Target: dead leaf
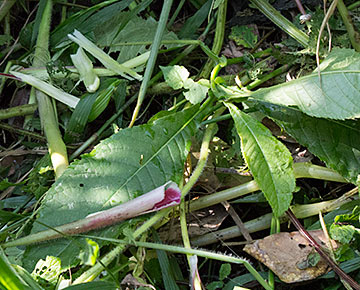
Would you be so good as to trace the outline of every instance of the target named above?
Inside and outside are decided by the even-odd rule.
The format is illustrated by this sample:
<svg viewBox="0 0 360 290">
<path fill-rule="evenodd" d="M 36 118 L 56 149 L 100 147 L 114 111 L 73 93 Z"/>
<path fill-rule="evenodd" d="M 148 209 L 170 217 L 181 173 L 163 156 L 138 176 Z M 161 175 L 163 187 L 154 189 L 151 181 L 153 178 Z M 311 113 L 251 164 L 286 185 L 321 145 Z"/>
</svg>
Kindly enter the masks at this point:
<svg viewBox="0 0 360 290">
<path fill-rule="evenodd" d="M 264 264 L 276 274 L 283 282 L 290 283 L 311 280 L 328 272 L 329 268 L 326 262 L 322 259 L 314 266 L 305 266 L 310 256 L 315 253 L 313 248 L 299 232 L 294 232 L 288 233 L 284 232 L 269 236 L 252 244 L 247 244 L 243 250 Z M 326 247 L 326 240 L 322 230 L 308 231 L 321 246 Z M 336 242 L 331 240 L 334 250 L 339 246 Z"/>
</svg>

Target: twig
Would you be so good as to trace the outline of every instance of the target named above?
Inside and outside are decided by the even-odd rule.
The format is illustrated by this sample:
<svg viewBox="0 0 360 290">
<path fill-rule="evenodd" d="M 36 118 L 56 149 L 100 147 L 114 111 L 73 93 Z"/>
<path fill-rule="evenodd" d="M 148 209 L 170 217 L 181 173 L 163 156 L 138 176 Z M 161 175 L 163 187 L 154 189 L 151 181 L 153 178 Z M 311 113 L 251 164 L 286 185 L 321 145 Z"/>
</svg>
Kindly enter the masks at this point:
<svg viewBox="0 0 360 290">
<path fill-rule="evenodd" d="M 334 271 L 334 272 L 338 274 L 340 278 L 347 282 L 349 285 L 355 289 L 360 290 L 360 285 L 343 271 L 322 249 L 321 247 L 314 239 L 305 229 L 290 209 L 286 212 L 286 213 L 290 220 L 304 238 L 306 238 L 308 242 L 312 245 L 319 254 L 330 266 Z"/>
</svg>

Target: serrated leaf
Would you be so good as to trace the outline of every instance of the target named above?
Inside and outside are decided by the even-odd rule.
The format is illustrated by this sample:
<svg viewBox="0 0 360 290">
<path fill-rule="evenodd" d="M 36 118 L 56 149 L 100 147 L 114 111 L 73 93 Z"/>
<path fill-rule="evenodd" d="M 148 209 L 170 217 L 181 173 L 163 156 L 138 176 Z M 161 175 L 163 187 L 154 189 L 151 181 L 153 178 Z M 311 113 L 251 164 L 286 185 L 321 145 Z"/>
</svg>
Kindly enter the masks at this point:
<svg viewBox="0 0 360 290">
<path fill-rule="evenodd" d="M 162 185 L 170 180 L 179 183 L 182 178 L 183 168 L 190 145 L 190 138 L 194 133 L 196 126 L 193 120 L 198 113 L 198 107 L 195 106 L 187 110 L 172 114 L 148 124 L 121 130 L 95 147 L 91 153 L 83 155 L 81 160 L 73 162 L 47 193 L 38 214 L 38 221 L 53 227 L 81 219 L 92 213 L 100 211 L 127 201 Z M 63 269 L 75 263 L 80 250 L 75 240 L 61 239 L 49 244 L 45 243 L 28 247 L 25 253 L 23 262 L 26 268 L 31 268 L 38 259 L 43 258 L 49 255 L 57 256 L 61 259 Z M 118 236 L 119 226 L 104 229 L 101 233 L 107 237 L 113 237 Z M 47 229 L 38 223 L 34 223 L 31 233 L 35 233 Z"/>
<path fill-rule="evenodd" d="M 268 116 L 276 121 L 279 125 L 283 127 L 285 131 L 293 137 L 301 144 L 309 149 L 312 153 L 325 162 L 327 166 L 335 170 L 355 184 L 360 168 L 360 120 L 352 121 L 340 121 L 316 118 L 308 116 L 296 109 L 262 102 L 256 106 Z"/>
<path fill-rule="evenodd" d="M 272 135 L 268 129 L 255 119 L 239 110 L 235 105 L 228 103 L 227 106 L 235 123 L 236 128 L 241 140 L 242 153 L 250 169 L 255 180 L 258 184 L 272 208 L 274 215 L 279 216 L 285 212 L 288 208 L 292 199 L 292 193 L 295 189 L 295 179 L 292 167 L 292 158 L 290 153 L 286 147 Z"/>
<path fill-rule="evenodd" d="M 126 61 L 140 54 L 145 53 L 148 49 L 145 44 L 139 45 L 129 45 L 125 46 L 121 45 L 116 45 L 126 42 L 144 42 L 148 41 L 152 42 L 154 39 L 156 30 L 158 23 L 156 20 L 151 17 L 144 19 L 138 16 L 131 18 L 124 28 L 119 32 L 115 38 L 110 40 L 102 34 L 97 33 L 95 34 L 102 37 L 98 40 L 99 45 L 104 46 L 110 46 L 110 52 L 116 52 L 120 51 L 117 61 L 121 63 Z M 162 38 L 162 40 L 174 40 L 178 39 L 174 32 L 170 32 L 166 29 Z M 164 45 L 168 48 L 173 47 L 178 45 Z"/>
<path fill-rule="evenodd" d="M 321 76 L 321 83 L 317 71 L 311 74 L 289 82 L 271 87 L 257 90 L 251 94 L 251 98 L 265 101 L 281 105 L 292 106 L 296 106 L 303 112 L 311 116 L 325 118 L 342 120 L 360 118 L 360 54 L 354 52 L 350 54 L 348 50 L 344 50 L 346 57 L 341 56 L 341 50 L 337 50 L 333 53 L 330 53 L 322 67 Z"/>
<path fill-rule="evenodd" d="M 184 94 L 185 98 L 193 104 L 197 104 L 203 101 L 205 98 L 209 89 L 209 83 L 205 79 L 197 81 L 199 82 L 195 82 L 191 79 L 189 78 L 185 80 L 184 84 L 184 88 L 188 90 L 184 92 Z"/>
<path fill-rule="evenodd" d="M 161 71 L 162 70 L 166 83 L 172 88 L 176 90 L 179 89 L 183 88 L 184 86 L 185 81 L 188 79 L 189 75 L 190 75 L 188 71 L 185 67 L 177 65 L 173 65 L 175 66 L 160 66 Z"/>
</svg>

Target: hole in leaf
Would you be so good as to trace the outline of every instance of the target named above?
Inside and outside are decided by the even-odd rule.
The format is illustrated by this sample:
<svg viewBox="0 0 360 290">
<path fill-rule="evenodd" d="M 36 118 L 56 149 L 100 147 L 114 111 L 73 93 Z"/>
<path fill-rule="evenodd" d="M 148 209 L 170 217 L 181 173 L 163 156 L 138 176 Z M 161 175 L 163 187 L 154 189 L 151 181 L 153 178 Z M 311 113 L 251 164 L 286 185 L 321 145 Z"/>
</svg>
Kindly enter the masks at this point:
<svg viewBox="0 0 360 290">
<path fill-rule="evenodd" d="M 84 187 L 84 184 L 82 183 L 79 184 L 80 187 Z"/>
<path fill-rule="evenodd" d="M 306 245 L 302 244 L 298 244 L 299 248 L 302 249 L 306 248 Z"/>
</svg>

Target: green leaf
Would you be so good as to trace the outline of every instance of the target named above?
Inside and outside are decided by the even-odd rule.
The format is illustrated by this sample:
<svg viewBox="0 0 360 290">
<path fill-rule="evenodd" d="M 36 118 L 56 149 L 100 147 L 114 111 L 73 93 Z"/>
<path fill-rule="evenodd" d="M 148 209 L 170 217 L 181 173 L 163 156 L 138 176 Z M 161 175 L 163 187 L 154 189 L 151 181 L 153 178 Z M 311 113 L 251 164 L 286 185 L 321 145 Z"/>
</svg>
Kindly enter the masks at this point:
<svg viewBox="0 0 360 290">
<path fill-rule="evenodd" d="M 2 249 L 0 247 L 0 282 L 6 289 L 11 290 L 17 290 L 28 289 L 25 284 L 21 279 L 7 259 Z"/>
<path fill-rule="evenodd" d="M 221 265 L 219 272 L 219 278 L 221 281 L 228 277 L 230 275 L 231 271 L 231 265 L 229 263 L 225 263 Z"/>
<path fill-rule="evenodd" d="M 119 55 L 117 59 L 120 63 L 124 62 L 140 54 L 145 53 L 148 49 L 146 44 L 137 45 L 137 44 L 124 46 L 119 44 L 123 43 L 138 42 L 151 42 L 154 40 L 155 34 L 158 24 L 156 20 L 151 17 L 144 19 L 138 16 L 131 18 L 124 28 L 119 32 L 115 38 L 110 40 L 108 39 L 99 39 L 99 45 L 104 46 L 110 46 L 110 52 L 116 52 L 120 51 Z M 170 32 L 166 29 L 162 38 L 162 40 L 177 40 L 178 38 L 174 32 Z M 166 48 L 175 47 L 178 45 L 165 45 Z M 126 17 L 125 13 L 122 17 Z M 103 36 L 104 34 L 100 35 Z"/>
<path fill-rule="evenodd" d="M 189 76 L 189 72 L 188 71 L 185 67 L 177 65 L 173 65 L 175 66 L 160 66 L 161 71 L 162 70 L 166 83 L 172 88 L 176 90 L 179 89 L 183 88 L 184 86 L 185 81 L 187 80 Z"/>
<path fill-rule="evenodd" d="M 316 71 L 311 74 L 289 82 L 271 87 L 257 90 L 250 95 L 251 98 L 265 101 L 276 104 L 290 106 L 296 106 L 303 112 L 311 116 L 332 119 L 341 119 L 339 120 L 358 118 L 360 117 L 360 84 L 359 80 L 360 66 L 360 54 L 352 52 L 350 56 L 349 50 L 339 49 L 331 53 L 324 62 L 321 67 L 321 84 Z M 343 51 L 347 57 L 340 56 Z"/>
<path fill-rule="evenodd" d="M 100 281 L 95 281 L 93 282 L 89 282 L 81 284 L 69 286 L 70 287 L 64 288 L 67 290 L 99 290 L 97 289 L 106 290 L 114 290 L 119 289 L 116 284 L 112 282 Z"/>
<path fill-rule="evenodd" d="M 52 284 L 56 283 L 61 272 L 61 263 L 60 259 L 51 256 L 47 256 L 45 261 L 43 260 L 39 260 L 34 269 L 31 275 L 37 281 L 41 280 L 42 279 L 47 281 Z"/>
<path fill-rule="evenodd" d="M 84 34 L 94 31 L 98 27 L 103 27 L 110 20 L 115 16 L 119 15 L 119 13 L 129 5 L 134 0 L 125 0 L 118 2 L 118 0 L 112 0 L 108 1 L 103 1 L 87 9 L 79 11 L 80 12 L 74 14 L 67 18 L 64 22 L 57 26 L 55 30 L 52 32 L 50 40 L 52 48 L 59 45 L 67 39 L 67 34 L 71 33 L 76 29 L 80 31 Z"/>
<path fill-rule="evenodd" d="M 223 289 L 224 285 L 225 284 L 221 281 L 214 281 L 210 283 L 209 283 L 206 288 L 206 289 L 210 290 Z"/>
<path fill-rule="evenodd" d="M 75 67 L 78 71 L 80 75 L 80 81 L 81 79 L 84 83 L 88 92 L 92 93 L 96 91 L 98 88 L 100 84 L 100 80 L 98 76 L 96 74 L 93 69 L 93 65 L 91 61 L 84 51 L 81 47 L 79 47 L 76 54 L 70 56 Z"/>
<path fill-rule="evenodd" d="M 231 29 L 231 34 L 229 35 L 229 39 L 234 40 L 236 44 L 240 46 L 241 45 L 245 47 L 246 48 L 253 48 L 257 42 L 257 36 L 254 32 L 254 27 L 248 26 L 242 25 L 244 26 L 233 26 Z"/>
<path fill-rule="evenodd" d="M 355 184 L 360 168 L 360 120 L 353 121 L 349 120 L 345 121 L 340 121 L 316 118 L 308 116 L 296 109 L 262 102 L 256 105 L 261 111 L 274 120 L 289 134 L 293 137 L 301 144 L 309 149 L 309 151 L 325 162 L 327 166 L 335 170 Z"/>
<path fill-rule="evenodd" d="M 178 34 L 179 38 L 184 39 L 191 39 L 196 38 L 196 33 L 200 27 L 204 22 L 207 18 L 209 14 L 211 8 L 212 0 L 209 0 L 203 4 L 200 9 L 198 9 L 196 13 L 194 15 L 187 19 L 185 23 Z"/>
<path fill-rule="evenodd" d="M 100 253 L 99 252 L 99 244 L 94 241 L 90 239 L 87 238 L 83 240 L 85 245 L 84 249 L 80 252 L 79 256 L 82 263 L 83 264 L 90 266 L 96 265 L 95 264 L 97 259 Z"/>
<path fill-rule="evenodd" d="M 288 208 L 292 199 L 292 193 L 295 189 L 295 179 L 292 167 L 292 158 L 290 153 L 286 147 L 272 135 L 268 129 L 255 119 L 239 110 L 235 105 L 228 103 L 227 106 L 234 120 L 236 128 L 241 140 L 242 153 L 252 173 L 255 180 L 258 184 L 272 208 L 274 215 L 279 216 L 285 212 Z"/>
<path fill-rule="evenodd" d="M 352 239 L 354 235 L 356 230 L 354 226 L 350 225 L 342 225 L 332 224 L 330 227 L 330 232 L 331 238 L 338 241 L 343 244 L 349 244 Z"/>
<path fill-rule="evenodd" d="M 195 82 L 191 79 L 189 78 L 185 80 L 184 84 L 184 88 L 188 90 L 189 91 L 184 92 L 184 94 L 185 98 L 193 104 L 197 104 L 203 101 L 204 100 L 206 96 L 210 86 L 208 81 L 204 79 L 199 80 L 198 82 Z"/>
<path fill-rule="evenodd" d="M 170 180 L 179 183 L 182 179 L 184 163 L 191 144 L 190 139 L 197 127 L 193 120 L 199 112 L 197 105 L 187 110 L 169 115 L 163 118 L 158 119 L 151 123 L 121 130 L 107 139 L 102 141 L 91 153 L 83 155 L 81 160 L 74 161 L 48 191 L 39 211 L 37 221 L 53 227 L 83 218 L 92 213 L 100 211 L 127 201 L 162 185 Z M 57 256 L 61 259 L 63 269 L 76 262 L 80 250 L 77 241 L 73 239 L 62 239 L 52 242 L 27 247 L 23 260 L 25 268 L 32 268 L 36 261 L 49 255 Z M 116 237 L 122 227 L 114 226 L 99 232 L 107 237 Z M 48 228 L 38 223 L 34 223 L 31 233 L 39 232 Z"/>
</svg>

